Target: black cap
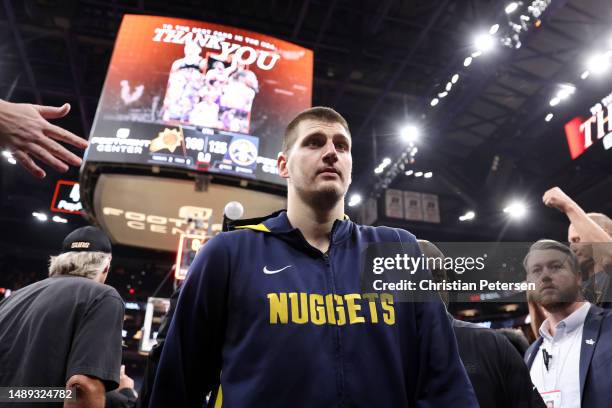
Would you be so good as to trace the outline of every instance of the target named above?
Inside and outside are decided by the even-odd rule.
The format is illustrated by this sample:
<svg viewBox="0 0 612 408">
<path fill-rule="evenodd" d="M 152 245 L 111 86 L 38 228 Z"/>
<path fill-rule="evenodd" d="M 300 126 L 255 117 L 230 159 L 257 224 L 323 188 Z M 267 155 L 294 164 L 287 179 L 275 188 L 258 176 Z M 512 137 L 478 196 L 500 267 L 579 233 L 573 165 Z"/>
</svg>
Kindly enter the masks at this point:
<svg viewBox="0 0 612 408">
<path fill-rule="evenodd" d="M 98 252 L 111 253 L 111 242 L 105 233 L 96 227 L 90 226 L 79 228 L 67 235 L 62 244 L 62 253 L 69 252 Z"/>
</svg>

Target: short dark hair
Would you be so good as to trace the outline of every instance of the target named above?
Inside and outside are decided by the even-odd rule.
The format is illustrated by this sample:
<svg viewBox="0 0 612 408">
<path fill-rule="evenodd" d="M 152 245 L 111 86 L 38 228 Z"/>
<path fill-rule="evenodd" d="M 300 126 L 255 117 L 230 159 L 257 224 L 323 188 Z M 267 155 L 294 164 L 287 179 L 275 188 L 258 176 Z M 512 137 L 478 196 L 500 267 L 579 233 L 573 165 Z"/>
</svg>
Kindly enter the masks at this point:
<svg viewBox="0 0 612 408">
<path fill-rule="evenodd" d="M 530 255 L 533 251 L 542 250 L 556 250 L 565 254 L 566 255 L 573 273 L 580 275 L 580 270 L 579 263 L 577 258 L 573 251 L 567 246 L 557 241 L 553 240 L 546 239 L 542 239 L 532 244 L 528 252 L 523 261 L 523 265 L 526 272 L 528 273 L 527 266 L 528 259 Z"/>
<path fill-rule="evenodd" d="M 295 129 L 302 121 L 311 119 L 331 123 L 338 123 L 343 126 L 350 135 L 350 132 L 348 124 L 346 120 L 343 116 L 333 109 L 328 107 L 317 106 L 305 110 L 296 115 L 287 126 L 283 137 L 282 152 L 286 154 L 292 147 L 296 139 Z"/>
</svg>

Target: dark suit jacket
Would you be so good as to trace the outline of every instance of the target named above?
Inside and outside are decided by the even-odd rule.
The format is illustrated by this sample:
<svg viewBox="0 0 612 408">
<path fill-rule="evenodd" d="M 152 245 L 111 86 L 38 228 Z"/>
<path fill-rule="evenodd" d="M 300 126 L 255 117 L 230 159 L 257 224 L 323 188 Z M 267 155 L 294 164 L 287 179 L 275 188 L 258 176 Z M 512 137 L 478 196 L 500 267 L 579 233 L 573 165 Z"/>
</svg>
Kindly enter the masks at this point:
<svg viewBox="0 0 612 408">
<path fill-rule="evenodd" d="M 583 330 L 579 366 L 579 378 L 580 384 L 581 406 L 589 408 L 610 407 L 612 403 L 612 311 L 604 309 L 591 305 L 585 320 Z M 539 338 L 528 349 L 525 358 L 528 367 L 531 368 L 538 350 L 541 346 L 543 339 Z"/>
<path fill-rule="evenodd" d="M 470 323 L 457 320 L 450 317 L 456 337 L 460 356 L 468 374 L 481 408 L 545 408 L 545 404 L 537 390 L 533 386 L 528 370 L 519 353 L 503 335 L 492 330 Z"/>
</svg>

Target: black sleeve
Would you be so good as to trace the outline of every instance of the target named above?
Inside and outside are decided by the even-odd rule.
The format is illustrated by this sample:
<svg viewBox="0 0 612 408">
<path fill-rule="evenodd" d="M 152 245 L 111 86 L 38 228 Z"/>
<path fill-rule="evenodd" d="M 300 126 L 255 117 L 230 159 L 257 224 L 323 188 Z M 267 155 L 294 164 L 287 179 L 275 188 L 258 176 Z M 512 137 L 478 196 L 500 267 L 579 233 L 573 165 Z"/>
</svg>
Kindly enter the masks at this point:
<svg viewBox="0 0 612 408">
<path fill-rule="evenodd" d="M 111 391 L 106 393 L 105 408 L 133 408 L 136 404 L 136 397 L 133 390 L 126 388 L 122 388 L 121 390 L 117 390 Z"/>
<path fill-rule="evenodd" d="M 225 331 L 226 301 L 230 267 L 230 253 L 222 233 L 205 244 L 198 253 L 188 272 L 185 282 L 181 288 L 176 310 L 169 326 L 169 330 L 163 346 L 150 397 L 149 408 L 182 407 L 202 408 L 207 393 L 219 385 L 222 361 L 221 354 Z"/>
<path fill-rule="evenodd" d="M 77 325 L 67 363 L 66 382 L 72 375 L 85 375 L 100 379 L 104 384 L 107 392 L 118 387 L 122 353 L 122 329 L 124 314 L 124 305 L 118 294 L 108 293 L 93 300 Z"/>
<path fill-rule="evenodd" d="M 508 401 L 507 407 L 526 408 L 547 408 L 539 392 L 534 386 L 531 380 L 530 373 L 525 363 L 519 353 L 506 338 L 501 335 L 496 333 L 498 345 L 502 359 L 504 372 L 501 373 L 504 380 L 505 388 L 505 400 Z"/>
</svg>

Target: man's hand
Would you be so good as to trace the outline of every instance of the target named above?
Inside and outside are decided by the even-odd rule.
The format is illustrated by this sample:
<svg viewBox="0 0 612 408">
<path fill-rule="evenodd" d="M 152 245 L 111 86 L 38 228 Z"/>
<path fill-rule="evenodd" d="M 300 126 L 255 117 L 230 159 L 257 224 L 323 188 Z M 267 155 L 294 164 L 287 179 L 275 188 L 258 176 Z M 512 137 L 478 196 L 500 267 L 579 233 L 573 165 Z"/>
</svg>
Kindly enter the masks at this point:
<svg viewBox="0 0 612 408">
<path fill-rule="evenodd" d="M 551 208 L 555 208 L 559 210 L 565 214 L 577 204 L 558 187 L 553 187 L 544 193 L 542 200 L 545 205 Z"/>
<path fill-rule="evenodd" d="M 26 170 L 36 177 L 44 178 L 47 174 L 34 162 L 33 158 L 40 160 L 59 172 L 64 172 L 68 170 L 68 165 L 79 166 L 82 160 L 54 140 L 61 141 L 82 149 L 87 148 L 87 141 L 60 127 L 49 123 L 46 119 L 55 119 L 65 117 L 70 110 L 70 104 L 65 104 L 60 107 L 56 107 L 28 104 L 17 104 L 0 100 L 0 148 L 7 148 Z"/>
<path fill-rule="evenodd" d="M 125 388 L 134 389 L 134 380 L 130 377 L 125 374 L 125 365 L 121 365 L 120 374 L 120 378 L 118 390 Z"/>
</svg>

